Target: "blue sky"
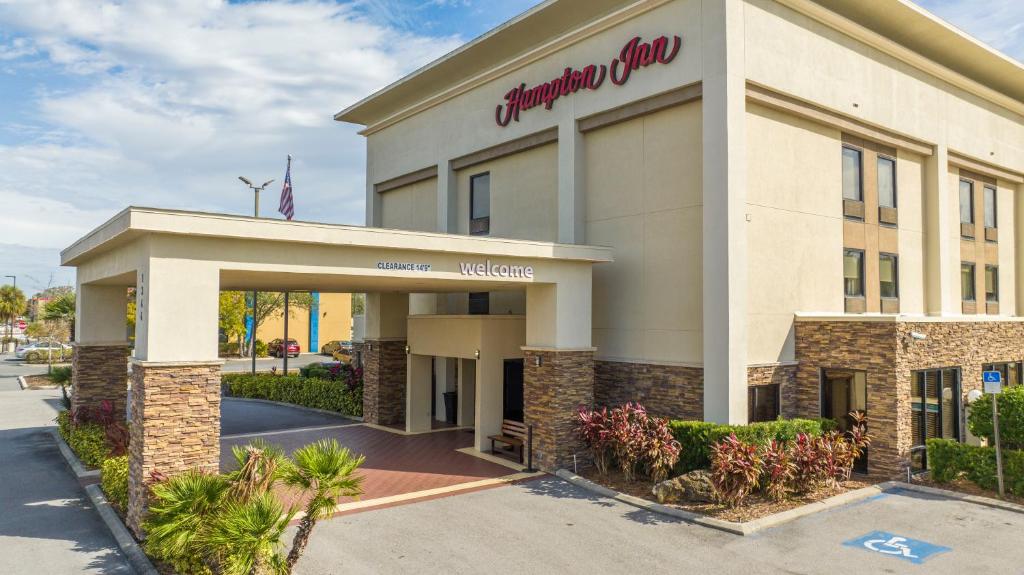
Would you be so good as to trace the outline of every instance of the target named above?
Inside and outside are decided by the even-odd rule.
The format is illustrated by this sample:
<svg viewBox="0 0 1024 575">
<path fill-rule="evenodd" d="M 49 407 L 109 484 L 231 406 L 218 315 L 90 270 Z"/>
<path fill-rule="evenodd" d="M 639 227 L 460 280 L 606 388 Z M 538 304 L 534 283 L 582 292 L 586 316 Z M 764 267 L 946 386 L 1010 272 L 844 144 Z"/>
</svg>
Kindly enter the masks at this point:
<svg viewBox="0 0 1024 575">
<path fill-rule="evenodd" d="M 222 0 L 137 1 L 81 0 L 0 0 L 0 205 L 0 275 L 15 273 L 27 292 L 73 282 L 73 271 L 58 267 L 58 251 L 129 204 L 249 214 L 252 196 L 236 179 L 241 174 L 256 180 L 282 179 L 286 155 L 292 153 L 297 219 L 362 224 L 365 144 L 354 128 L 331 120 L 336 111 L 538 3 L 532 0 L 392 0 L 227 2 Z M 971 34 L 1018 59 L 1024 59 L 1024 0 L 922 0 L 922 5 Z"/>
</svg>

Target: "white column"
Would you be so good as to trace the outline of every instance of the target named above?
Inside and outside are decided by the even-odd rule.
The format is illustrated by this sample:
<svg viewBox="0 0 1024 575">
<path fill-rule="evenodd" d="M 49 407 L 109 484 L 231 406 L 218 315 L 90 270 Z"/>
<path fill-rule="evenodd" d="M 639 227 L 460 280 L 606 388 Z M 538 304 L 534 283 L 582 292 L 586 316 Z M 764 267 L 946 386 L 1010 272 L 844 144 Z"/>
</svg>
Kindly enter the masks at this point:
<svg viewBox="0 0 1024 575">
<path fill-rule="evenodd" d="M 365 340 L 402 339 L 406 338 L 409 309 L 409 295 L 402 293 L 367 293 L 365 309 Z"/>
<path fill-rule="evenodd" d="M 574 350 L 591 348 L 592 278 L 591 263 L 570 266 L 566 265 L 558 284 L 528 284 L 526 291 L 526 345 L 533 347 Z"/>
<path fill-rule="evenodd" d="M 373 153 L 369 150 L 370 144 L 368 138 L 367 140 L 366 167 L 366 181 L 365 202 L 366 210 L 365 225 L 368 227 L 380 227 L 382 223 L 381 212 L 381 204 L 379 195 L 375 191 L 374 186 Z"/>
<path fill-rule="evenodd" d="M 747 350 L 747 281 L 745 92 L 743 0 L 702 0 L 703 112 L 703 320 L 704 420 L 724 423 L 747 423 L 747 393 L 746 372 Z"/>
<path fill-rule="evenodd" d="M 579 131 L 574 117 L 568 116 L 558 125 L 558 153 L 559 157 L 558 186 L 558 239 L 559 243 L 576 244 L 585 244 L 585 200 L 584 177 L 585 170 L 583 136 Z"/>
<path fill-rule="evenodd" d="M 927 315 L 948 316 L 961 314 L 959 291 L 959 248 L 958 205 L 954 204 L 955 191 L 950 189 L 950 178 L 948 166 L 948 149 L 944 143 L 935 147 L 934 155 L 925 158 L 924 191 L 925 233 L 925 287 L 926 309 Z"/>
<path fill-rule="evenodd" d="M 475 362 L 476 366 L 475 426 L 475 442 L 477 450 L 489 452 L 490 444 L 489 436 L 500 434 L 503 416 L 503 380 L 504 376 L 503 359 L 496 354 L 482 354 L 480 359 Z"/>
<path fill-rule="evenodd" d="M 406 406 L 406 432 L 413 432 L 429 431 L 432 427 L 430 410 L 431 406 L 431 356 L 408 354 Z"/>
<path fill-rule="evenodd" d="M 459 364 L 458 377 L 458 411 L 457 424 L 460 426 L 470 426 L 475 425 L 476 377 L 476 364 L 475 360 L 467 359 L 458 359 Z"/>
<path fill-rule="evenodd" d="M 127 304 L 127 286 L 79 284 L 76 289 L 76 317 L 74 338 L 76 343 L 99 345 L 124 345 L 128 343 L 126 318 Z"/>
<path fill-rule="evenodd" d="M 137 273 L 137 301 L 135 358 L 140 361 L 157 362 L 189 362 L 218 361 L 218 325 L 220 281 L 219 268 L 202 261 L 151 258 Z"/>
</svg>

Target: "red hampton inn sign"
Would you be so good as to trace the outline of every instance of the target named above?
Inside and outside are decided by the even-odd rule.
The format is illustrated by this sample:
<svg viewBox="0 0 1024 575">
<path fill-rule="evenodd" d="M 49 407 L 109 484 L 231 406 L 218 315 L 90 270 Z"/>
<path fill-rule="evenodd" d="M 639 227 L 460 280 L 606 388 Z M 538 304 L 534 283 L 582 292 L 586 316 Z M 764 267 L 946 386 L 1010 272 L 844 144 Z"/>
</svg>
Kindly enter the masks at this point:
<svg viewBox="0 0 1024 575">
<path fill-rule="evenodd" d="M 623 85 L 629 80 L 633 71 L 655 64 L 668 64 L 674 59 L 680 50 L 682 41 L 679 36 L 674 36 L 669 47 L 670 39 L 665 35 L 646 43 L 638 36 L 630 40 L 622 49 L 618 57 L 613 59 L 609 65 L 588 65 L 581 69 L 565 68 L 562 76 L 528 89 L 524 83 L 509 91 L 505 96 L 505 104 L 498 104 L 494 117 L 498 125 L 504 127 L 514 120 L 518 122 L 521 112 L 539 106 L 550 110 L 557 99 L 584 89 L 597 90 L 608 75 L 614 85 Z"/>
</svg>

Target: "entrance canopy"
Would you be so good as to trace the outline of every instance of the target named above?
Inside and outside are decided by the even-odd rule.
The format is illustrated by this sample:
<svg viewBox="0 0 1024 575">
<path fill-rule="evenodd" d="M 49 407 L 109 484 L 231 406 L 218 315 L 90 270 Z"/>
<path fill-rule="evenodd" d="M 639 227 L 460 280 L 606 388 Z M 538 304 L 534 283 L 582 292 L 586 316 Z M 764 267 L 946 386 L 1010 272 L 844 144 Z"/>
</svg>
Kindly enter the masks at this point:
<svg viewBox="0 0 1024 575">
<path fill-rule="evenodd" d="M 77 267 L 78 313 L 76 340 L 83 345 L 124 343 L 125 287 L 137 287 L 136 361 L 161 362 L 211 361 L 217 358 L 218 291 L 225 290 L 297 291 L 389 293 L 436 293 L 520 290 L 526 293 L 526 346 L 548 349 L 590 349 L 592 264 L 611 261 L 612 249 L 603 247 L 263 219 L 230 215 L 131 207 L 125 210 L 63 251 L 62 265 Z M 381 298 L 368 298 L 367 337 L 388 337 L 389 323 L 404 323 L 405 313 L 399 318 L 376 307 Z"/>
</svg>

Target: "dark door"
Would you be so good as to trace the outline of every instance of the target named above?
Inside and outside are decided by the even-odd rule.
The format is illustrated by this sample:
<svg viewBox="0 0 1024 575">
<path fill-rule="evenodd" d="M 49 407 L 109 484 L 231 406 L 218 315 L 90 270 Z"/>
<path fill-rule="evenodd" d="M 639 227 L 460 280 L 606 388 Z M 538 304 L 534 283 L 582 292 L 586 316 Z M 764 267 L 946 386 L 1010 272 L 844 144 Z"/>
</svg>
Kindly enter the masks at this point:
<svg viewBox="0 0 1024 575">
<path fill-rule="evenodd" d="M 912 435 L 915 447 L 924 448 L 928 439 L 937 438 L 960 440 L 960 381 L 958 368 L 949 368 L 914 372 L 911 391 L 912 425 Z M 912 456 L 913 466 L 922 470 L 927 468 L 926 453 L 924 449 L 915 449 Z"/>
<path fill-rule="evenodd" d="M 840 432 L 848 432 L 854 423 L 849 413 L 858 412 L 867 416 L 867 398 L 866 373 L 862 371 L 831 369 L 825 369 L 822 374 L 821 407 L 822 417 L 837 420 Z M 861 473 L 868 473 L 868 454 L 866 449 L 854 464 L 854 471 Z"/>
<path fill-rule="evenodd" d="M 431 357 L 431 415 L 432 419 L 436 419 L 437 411 L 437 392 L 436 369 L 436 357 Z"/>
<path fill-rule="evenodd" d="M 523 382 L 524 364 L 523 359 L 504 360 L 504 375 L 503 394 L 504 398 L 503 419 L 511 420 L 520 422 L 524 422 L 524 401 Z"/>
</svg>

